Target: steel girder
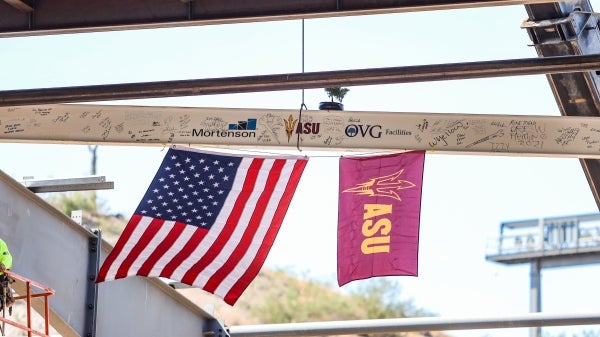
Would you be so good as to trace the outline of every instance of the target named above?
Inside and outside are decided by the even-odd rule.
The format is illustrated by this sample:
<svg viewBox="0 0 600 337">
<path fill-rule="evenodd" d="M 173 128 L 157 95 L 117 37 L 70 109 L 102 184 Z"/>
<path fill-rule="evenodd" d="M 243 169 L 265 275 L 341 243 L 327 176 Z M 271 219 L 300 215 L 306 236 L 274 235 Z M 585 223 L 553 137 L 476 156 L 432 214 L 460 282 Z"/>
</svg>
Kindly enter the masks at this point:
<svg viewBox="0 0 600 337">
<path fill-rule="evenodd" d="M 91 31 L 97 31 L 228 23 L 371 14 L 505 5 L 524 4 L 530 19 L 522 26 L 527 30 L 540 57 L 549 57 L 597 54 L 600 49 L 600 34 L 598 30 L 598 16 L 593 11 L 589 1 L 549 2 L 545 0 L 483 0 L 475 1 L 453 0 L 436 0 L 424 2 L 417 0 L 324 0 L 290 1 L 268 0 L 257 2 L 206 0 L 199 1 L 187 0 L 115 0 L 93 1 L 58 0 L 50 1 L 28 0 L 0 0 L 0 37 Z M 596 70 L 586 72 L 552 73 L 547 75 L 550 84 L 562 114 L 568 116 L 600 116 L 600 100 L 598 92 L 599 76 Z M 582 165 L 597 203 L 600 207 L 600 161 L 593 159 L 581 159 Z"/>
<path fill-rule="evenodd" d="M 553 57 L 557 56 L 598 54 L 600 50 L 600 34 L 598 25 L 599 19 L 598 14 L 593 12 L 590 2 L 586 0 L 578 0 L 573 2 L 538 4 L 531 4 L 525 6 L 530 19 L 523 24 L 529 35 L 537 52 L 540 57 Z M 598 90 L 600 83 L 599 70 L 584 72 L 546 74 L 561 113 L 566 116 L 589 116 L 600 117 L 600 96 Z M 597 204 L 600 208 L 600 160 L 594 159 L 581 159 L 582 166 Z"/>
<path fill-rule="evenodd" d="M 430 1 L 410 0 L 307 0 L 300 1 L 278 0 L 246 1 L 242 0 L 94 0 L 87 1 L 73 0 L 0 0 L 0 36 L 39 35 L 72 32 L 115 30 L 214 24 L 324 17 L 432 10 L 519 4 L 543 2 L 545 0 L 434 0 Z"/>
<path fill-rule="evenodd" d="M 238 77 L 200 79 L 99 85 L 0 91 L 0 106 L 8 106 L 55 103 L 70 103 L 96 101 L 207 95 L 322 88 L 330 86 L 352 86 L 465 79 L 540 74 L 577 72 L 591 71 L 600 68 L 600 55 L 587 55 L 547 58 L 514 59 L 491 61 L 425 65 L 398 67 L 300 73 L 292 73 Z"/>
</svg>

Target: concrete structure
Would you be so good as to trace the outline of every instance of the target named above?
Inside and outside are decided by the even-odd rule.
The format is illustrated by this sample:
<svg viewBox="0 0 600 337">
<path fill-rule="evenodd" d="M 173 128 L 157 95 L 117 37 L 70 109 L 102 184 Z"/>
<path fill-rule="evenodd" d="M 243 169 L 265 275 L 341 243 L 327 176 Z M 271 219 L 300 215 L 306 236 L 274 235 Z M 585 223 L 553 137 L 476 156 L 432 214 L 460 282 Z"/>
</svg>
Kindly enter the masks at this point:
<svg viewBox="0 0 600 337">
<path fill-rule="evenodd" d="M 125 336 L 200 336 L 211 330 L 217 337 L 224 332 L 216 319 L 160 280 L 136 277 L 102 283 L 96 286 L 94 261 L 98 252 L 102 261 L 112 247 L 106 242 L 99 243 L 97 234 L 81 226 L 4 173 L 0 171 L 0 236 L 9 242 L 14 261 L 13 271 L 28 278 L 54 289 L 56 293 L 50 297 L 50 323 L 63 337 L 96 336 L 100 337 Z M 14 289 L 22 290 L 22 284 L 16 284 Z"/>
</svg>

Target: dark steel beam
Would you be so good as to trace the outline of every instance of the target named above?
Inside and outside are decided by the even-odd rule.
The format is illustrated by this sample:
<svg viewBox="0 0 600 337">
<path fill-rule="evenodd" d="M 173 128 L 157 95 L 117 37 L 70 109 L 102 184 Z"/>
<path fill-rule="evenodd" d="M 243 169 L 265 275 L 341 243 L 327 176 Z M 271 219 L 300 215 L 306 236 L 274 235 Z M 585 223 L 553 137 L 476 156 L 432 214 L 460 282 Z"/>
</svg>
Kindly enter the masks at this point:
<svg viewBox="0 0 600 337">
<path fill-rule="evenodd" d="M 16 36 L 115 30 L 216 24 L 325 17 L 391 13 L 430 10 L 450 9 L 532 3 L 540 3 L 548 0 L 434 0 L 426 1 L 418 0 L 306 0 L 301 1 L 281 0 L 262 0 L 258 2 L 241 0 L 204 0 L 200 1 L 182 0 L 92 0 L 88 1 L 70 0 L 36 1 L 32 0 L 0 0 L 0 36 Z M 33 11 L 24 12 L 15 7 L 15 4 L 22 8 L 32 7 Z"/>
<path fill-rule="evenodd" d="M 573 55 L 598 55 L 600 51 L 600 36 L 598 15 L 594 13 L 591 4 L 588 0 L 579 0 L 568 2 L 526 5 L 525 7 L 530 19 L 523 26 L 527 31 L 540 58 Z M 600 85 L 600 74 L 598 70 L 584 72 L 562 73 L 547 74 L 547 77 L 562 115 L 569 116 L 595 116 L 600 117 L 600 93 L 598 89 Z M 581 164 L 597 204 L 600 209 L 600 159 L 581 159 Z"/>
<path fill-rule="evenodd" d="M 34 9 L 24 2 L 20 0 L 3 0 L 7 3 L 17 9 L 23 12 L 32 12 L 33 10 Z"/>
<path fill-rule="evenodd" d="M 243 93 L 254 92 L 322 88 L 332 86 L 352 86 L 465 79 L 557 73 L 564 73 L 590 71 L 600 68 L 600 55 L 587 55 L 547 58 L 513 59 L 507 60 L 412 66 L 401 67 L 284 74 L 238 77 L 134 83 L 68 87 L 0 91 L 0 106 L 9 106 L 39 104 L 80 102 L 187 96 Z"/>
</svg>

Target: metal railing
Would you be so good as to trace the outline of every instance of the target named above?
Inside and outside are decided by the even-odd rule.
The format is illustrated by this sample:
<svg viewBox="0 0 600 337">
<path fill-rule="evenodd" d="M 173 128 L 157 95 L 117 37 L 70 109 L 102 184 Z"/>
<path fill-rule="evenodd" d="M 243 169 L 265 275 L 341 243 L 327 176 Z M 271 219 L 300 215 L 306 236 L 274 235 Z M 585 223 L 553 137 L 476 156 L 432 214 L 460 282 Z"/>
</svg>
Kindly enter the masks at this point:
<svg viewBox="0 0 600 337">
<path fill-rule="evenodd" d="M 531 313 L 527 314 L 488 317 L 460 318 L 427 317 L 337 321 L 269 324 L 234 326 L 228 327 L 228 335 L 232 337 L 285 337 L 347 335 L 353 334 L 360 335 L 374 333 L 390 333 L 420 331 L 436 331 L 482 329 L 558 326 L 589 325 L 600 323 L 600 313 L 594 313 L 564 313 L 560 314 L 538 313 Z"/>
<path fill-rule="evenodd" d="M 6 324 L 11 325 L 19 329 L 27 332 L 27 336 L 30 337 L 33 335 L 48 337 L 50 328 L 49 318 L 50 314 L 49 307 L 49 296 L 53 295 L 56 292 L 50 288 L 28 279 L 13 272 L 5 271 L 4 273 L 13 279 L 23 282 L 25 285 L 25 295 L 14 296 L 14 301 L 24 299 L 26 302 L 26 316 L 27 326 L 5 317 L 6 306 L 0 309 L 3 313 L 0 319 L 2 323 L 2 330 L 3 332 Z M 31 311 L 33 298 L 43 298 L 44 308 L 44 332 L 38 331 L 32 328 L 32 313 Z M 37 292 L 33 292 L 32 288 L 36 288 Z M 10 291 L 10 288 L 5 290 Z"/>
<path fill-rule="evenodd" d="M 532 252 L 555 251 L 570 249 L 589 248 L 600 247 L 600 227 L 593 227 L 579 230 L 578 236 L 567 240 L 550 240 L 547 238 L 540 237 L 540 235 L 523 233 L 518 234 L 504 235 L 498 238 L 489 240 L 486 249 L 486 255 L 506 255 Z"/>
</svg>

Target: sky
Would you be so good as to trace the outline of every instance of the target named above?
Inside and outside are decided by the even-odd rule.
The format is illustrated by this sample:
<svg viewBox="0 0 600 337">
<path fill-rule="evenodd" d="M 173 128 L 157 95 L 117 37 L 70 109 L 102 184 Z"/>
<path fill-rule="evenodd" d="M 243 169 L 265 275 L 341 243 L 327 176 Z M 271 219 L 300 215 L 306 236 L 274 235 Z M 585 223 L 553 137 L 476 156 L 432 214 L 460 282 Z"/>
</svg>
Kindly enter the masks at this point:
<svg viewBox="0 0 600 337">
<path fill-rule="evenodd" d="M 522 5 L 483 8 L 304 20 L 304 49 L 301 20 L 131 31 L 57 35 L 0 39 L 0 90 L 205 78 L 386 67 L 538 57 L 520 23 L 528 17 Z M 524 314 L 529 311 L 529 265 L 508 266 L 486 261 L 490 242 L 499 235 L 500 222 L 594 213 L 599 211 L 577 158 L 462 155 L 428 152 L 425 161 L 420 230 L 419 277 L 396 277 L 402 298 L 441 317 L 483 317 Z M 544 75 L 351 87 L 344 101 L 345 110 L 366 111 L 468 113 L 530 115 L 560 115 L 549 85 Z M 338 169 L 339 153 L 323 151 L 289 151 L 309 156 L 309 162 L 266 264 L 336 285 L 336 264 Z M 165 154 L 164 147 L 129 145 L 100 145 L 98 152 L 98 173 L 116 184 L 114 189 L 98 192 L 110 212 L 131 216 Z M 28 175 L 40 179 L 89 175 L 91 155 L 85 144 L 19 144 L 0 142 L 0 169 L 18 180 Z M 304 102 L 311 111 L 328 98 L 322 89 L 311 89 L 239 94 L 97 102 L 103 104 L 249 108 L 298 109 Z M 542 311 L 549 313 L 595 312 L 600 295 L 596 290 L 600 266 L 593 265 L 542 270 Z M 451 336 L 528 336 L 528 328 L 450 331 Z M 545 328 L 548 333 L 579 332 L 597 327 Z M 273 149 L 258 149 L 259 153 L 275 153 Z"/>
</svg>

